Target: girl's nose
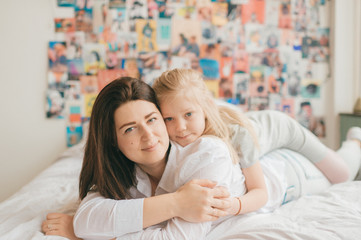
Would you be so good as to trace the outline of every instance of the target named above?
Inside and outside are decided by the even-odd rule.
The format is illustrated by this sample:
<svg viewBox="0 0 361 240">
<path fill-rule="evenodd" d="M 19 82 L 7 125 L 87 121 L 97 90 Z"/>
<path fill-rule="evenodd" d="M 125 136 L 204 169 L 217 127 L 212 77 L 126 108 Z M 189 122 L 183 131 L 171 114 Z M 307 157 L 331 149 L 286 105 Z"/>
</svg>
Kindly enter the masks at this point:
<svg viewBox="0 0 361 240">
<path fill-rule="evenodd" d="M 180 131 L 184 131 L 186 128 L 186 124 L 184 120 L 183 119 L 179 119 L 178 121 L 177 119 L 176 126 L 176 130 L 180 132 Z"/>
</svg>

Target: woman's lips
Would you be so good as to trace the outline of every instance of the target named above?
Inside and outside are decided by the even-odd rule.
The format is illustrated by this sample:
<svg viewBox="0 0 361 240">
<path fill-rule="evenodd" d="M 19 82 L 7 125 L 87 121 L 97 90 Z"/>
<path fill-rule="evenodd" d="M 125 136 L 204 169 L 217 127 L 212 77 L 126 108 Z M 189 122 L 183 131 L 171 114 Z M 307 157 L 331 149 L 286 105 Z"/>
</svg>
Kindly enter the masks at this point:
<svg viewBox="0 0 361 240">
<path fill-rule="evenodd" d="M 158 144 L 158 142 L 148 147 L 144 148 L 143 147 L 143 151 L 149 151 L 150 152 L 155 150 Z"/>
</svg>

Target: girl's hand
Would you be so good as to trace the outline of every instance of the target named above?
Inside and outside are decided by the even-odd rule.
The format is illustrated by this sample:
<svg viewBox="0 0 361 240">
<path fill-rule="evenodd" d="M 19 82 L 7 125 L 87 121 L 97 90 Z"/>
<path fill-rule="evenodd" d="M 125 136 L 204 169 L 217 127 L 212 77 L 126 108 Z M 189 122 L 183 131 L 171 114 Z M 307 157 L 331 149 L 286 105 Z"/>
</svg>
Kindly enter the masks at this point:
<svg viewBox="0 0 361 240">
<path fill-rule="evenodd" d="M 236 215 L 240 214 L 242 207 L 242 200 L 241 202 L 242 197 L 232 197 L 231 200 L 231 207 L 227 209 L 224 210 L 227 211 L 228 215 Z"/>
<path fill-rule="evenodd" d="M 197 179 L 190 181 L 177 190 L 175 194 L 175 201 L 178 207 L 176 215 L 187 221 L 192 222 L 201 222 L 212 221 L 216 220 L 220 217 L 224 216 L 229 215 L 228 210 L 231 206 L 231 200 L 229 197 L 230 195 L 228 191 L 225 187 L 216 187 L 216 183 L 212 181 L 204 179 Z"/>
<path fill-rule="evenodd" d="M 42 226 L 42 230 L 45 234 L 46 235 L 55 235 L 65 237 L 71 240 L 80 240 L 75 235 L 73 227 L 73 216 L 67 215 L 68 214 L 56 213 L 49 213 L 45 221 L 43 221 Z"/>
</svg>

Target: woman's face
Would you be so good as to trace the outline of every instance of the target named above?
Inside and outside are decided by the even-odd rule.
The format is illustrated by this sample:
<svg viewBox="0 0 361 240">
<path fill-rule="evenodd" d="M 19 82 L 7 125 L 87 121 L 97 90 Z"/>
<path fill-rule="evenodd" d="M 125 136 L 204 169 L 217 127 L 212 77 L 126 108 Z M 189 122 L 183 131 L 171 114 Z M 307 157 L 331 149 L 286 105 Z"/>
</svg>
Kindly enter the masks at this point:
<svg viewBox="0 0 361 240">
<path fill-rule="evenodd" d="M 120 150 L 126 157 L 140 166 L 143 170 L 159 166 L 159 164 L 164 164 L 167 150 L 169 146 L 169 139 L 164 121 L 159 111 L 153 103 L 142 100 L 134 100 L 136 101 L 131 101 L 122 105 L 115 111 L 114 116 L 118 146 Z"/>
</svg>

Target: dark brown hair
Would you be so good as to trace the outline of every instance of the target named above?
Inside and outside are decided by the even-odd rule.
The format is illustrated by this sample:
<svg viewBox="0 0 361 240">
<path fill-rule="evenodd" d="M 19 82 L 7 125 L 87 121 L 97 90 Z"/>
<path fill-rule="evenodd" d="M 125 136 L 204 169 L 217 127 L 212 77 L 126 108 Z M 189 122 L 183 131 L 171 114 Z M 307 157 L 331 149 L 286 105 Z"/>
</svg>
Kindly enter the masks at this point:
<svg viewBox="0 0 361 240">
<path fill-rule="evenodd" d="M 121 199 L 130 198 L 129 189 L 136 185 L 135 168 L 135 163 L 124 156 L 118 147 L 114 119 L 114 113 L 121 105 L 130 101 L 143 100 L 153 103 L 159 109 L 157 99 L 154 91 L 149 85 L 140 80 L 129 77 L 122 77 L 113 81 L 103 88 L 95 100 L 92 111 L 90 120 L 88 137 L 85 148 L 83 163 L 80 175 L 79 188 L 80 199 L 84 198 L 90 190 L 97 190 L 103 197 L 114 199 Z"/>
</svg>

